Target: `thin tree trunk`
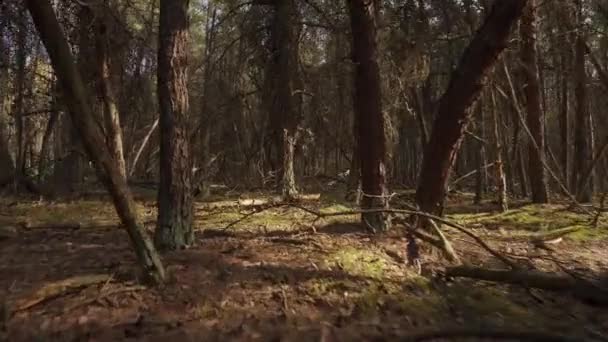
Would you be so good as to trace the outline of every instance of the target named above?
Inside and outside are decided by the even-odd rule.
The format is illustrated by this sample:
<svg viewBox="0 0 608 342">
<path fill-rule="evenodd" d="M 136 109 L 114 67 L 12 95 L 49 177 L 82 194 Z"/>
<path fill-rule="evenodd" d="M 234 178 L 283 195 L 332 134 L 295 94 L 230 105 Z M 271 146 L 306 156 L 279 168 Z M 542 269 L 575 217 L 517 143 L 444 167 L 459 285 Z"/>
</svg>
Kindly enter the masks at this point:
<svg viewBox="0 0 608 342">
<path fill-rule="evenodd" d="M 495 92 L 493 88 L 491 92 L 492 108 L 492 120 L 493 126 L 494 146 L 496 155 L 495 168 L 496 172 L 497 194 L 497 201 L 502 212 L 506 212 L 508 209 L 508 200 L 506 176 L 505 176 L 503 160 L 503 151 L 500 134 L 499 126 L 498 109 L 497 111 Z"/>
<path fill-rule="evenodd" d="M 525 81 L 524 92 L 526 100 L 527 124 L 538 148 L 537 149 L 532 141 L 528 145 L 528 172 L 533 203 L 549 203 L 546 173 L 543 164 L 545 157 L 544 123 L 541 105 L 541 86 L 539 78 L 539 70 L 537 62 L 536 33 L 537 29 L 536 0 L 529 0 L 522 16 L 520 27 L 520 33 L 522 41 L 520 53 L 523 69 L 523 73 Z"/>
<path fill-rule="evenodd" d="M 16 89 L 15 91 L 16 95 L 13 112 L 15 123 L 16 147 L 14 182 L 14 192 L 18 191 L 19 185 L 24 176 L 25 168 L 25 152 L 24 111 L 24 105 L 26 73 L 27 43 L 27 33 L 25 7 L 19 5 L 19 15 L 17 37 L 17 50 L 16 61 L 17 67 L 15 85 Z"/>
<path fill-rule="evenodd" d="M 485 79 L 500 54 L 506 46 L 511 29 L 522 13 L 527 0 L 497 1 L 490 14 L 467 48 L 457 68 L 454 72 L 447 90 L 440 101 L 437 115 L 430 140 L 425 151 L 422 169 L 416 195 L 417 202 L 421 210 L 439 215 L 443 214 L 443 208 L 448 180 L 462 141 L 464 129 L 470 116 L 470 107 L 478 98 Z"/>
<path fill-rule="evenodd" d="M 141 143 L 141 144 L 131 164 L 131 167 L 129 173 L 129 177 L 133 176 L 136 170 L 138 162 L 150 139 L 154 132 L 158 126 L 159 122 L 159 119 L 156 119 L 148 131 L 148 132 Z"/>
<path fill-rule="evenodd" d="M 361 206 L 364 209 L 388 208 L 387 170 L 387 149 L 385 117 L 382 110 L 380 73 L 377 59 L 376 20 L 379 2 L 362 0 L 347 0 L 351 19 L 352 41 L 352 59 L 355 67 L 354 84 L 354 95 L 353 102 L 358 124 L 357 140 L 361 173 L 362 195 Z M 386 213 L 365 213 L 360 216 L 363 224 L 372 231 L 387 231 L 390 227 L 390 221 Z"/>
<path fill-rule="evenodd" d="M 6 29 L 8 20 L 6 16 L 0 16 L 0 166 L 0 185 L 11 181 L 14 176 L 14 162 L 10 153 L 8 137 L 8 111 L 6 107 L 6 101 L 8 97 L 9 85 L 8 87 L 9 67 L 9 53 L 8 46 L 5 46 L 4 34 Z"/>
<path fill-rule="evenodd" d="M 124 156 L 123 145 L 122 131 L 117 103 L 113 88 L 111 77 L 110 44 L 110 38 L 108 34 L 109 27 L 107 21 L 107 13 L 104 12 L 110 9 L 103 8 L 104 13 L 98 13 L 97 25 L 95 34 L 97 53 L 97 69 L 101 91 L 103 106 L 103 114 L 105 126 L 107 144 L 111 154 L 117 162 L 121 174 L 126 178 L 126 165 Z"/>
<path fill-rule="evenodd" d="M 592 198 L 592 187 L 588 184 L 582 188 L 577 187 L 581 182 L 584 173 L 591 158 L 589 140 L 590 126 L 588 110 L 587 78 L 586 71 L 586 51 L 584 38 L 581 32 L 578 32 L 576 37 L 575 50 L 575 71 L 575 109 L 576 113 L 575 118 L 574 157 L 571 186 L 578 202 L 590 202 Z"/>
<path fill-rule="evenodd" d="M 192 165 L 187 119 L 189 107 L 187 83 L 187 66 L 189 21 L 188 16 L 189 0 L 161 0 L 160 5 L 159 47 L 158 54 L 158 94 L 160 106 L 160 181 L 158 197 L 158 221 L 155 236 L 155 242 L 158 248 L 166 250 L 173 250 L 188 247 L 194 243 L 193 217 Z"/>
<path fill-rule="evenodd" d="M 87 93 L 64 34 L 58 22 L 50 2 L 38 0 L 26 0 L 25 2 L 43 42 L 59 81 L 62 86 L 64 95 L 73 123 L 77 127 L 89 156 L 94 163 L 99 178 L 111 194 L 117 213 L 128 233 L 138 258 L 144 276 L 147 280 L 159 283 L 163 282 L 165 277 L 164 269 L 158 254 L 139 220 L 135 203 L 127 185 L 126 180 L 122 177 L 115 161 L 111 156 L 105 145 L 102 133 L 96 124 Z"/>
</svg>

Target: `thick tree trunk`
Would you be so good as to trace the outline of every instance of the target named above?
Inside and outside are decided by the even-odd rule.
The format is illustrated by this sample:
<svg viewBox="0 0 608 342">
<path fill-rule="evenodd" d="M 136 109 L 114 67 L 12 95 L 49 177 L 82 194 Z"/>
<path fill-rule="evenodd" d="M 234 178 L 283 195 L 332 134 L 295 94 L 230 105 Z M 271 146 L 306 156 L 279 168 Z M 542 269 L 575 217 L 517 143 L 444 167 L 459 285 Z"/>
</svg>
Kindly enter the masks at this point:
<svg viewBox="0 0 608 342">
<path fill-rule="evenodd" d="M 387 169 L 387 149 L 385 117 L 382 110 L 381 84 L 377 56 L 376 17 L 378 9 L 378 1 L 354 0 L 348 0 L 351 21 L 352 37 L 352 59 L 355 66 L 354 85 L 354 108 L 358 123 L 358 148 L 361 171 L 362 196 L 361 205 L 363 209 L 388 208 Z M 385 213 L 362 214 L 361 219 L 366 226 L 373 231 L 379 230 L 384 231 L 390 228 L 390 220 Z"/>
<path fill-rule="evenodd" d="M 274 15 L 272 29 L 272 57 L 271 66 L 272 74 L 266 77 L 272 77 L 271 85 L 272 101 L 270 117 L 276 151 L 279 153 L 279 161 L 276 166 L 280 168 L 278 178 L 280 187 L 285 200 L 294 200 L 297 196 L 297 192 L 294 168 L 295 150 L 299 133 L 299 126 L 301 118 L 300 111 L 295 100 L 295 96 L 301 96 L 298 79 L 298 43 L 296 35 L 296 6 L 294 0 L 284 0 L 274 2 Z"/>
<path fill-rule="evenodd" d="M 521 42 L 520 54 L 525 82 L 524 91 L 526 101 L 527 125 L 536 143 L 529 141 L 528 148 L 528 170 L 532 199 L 532 203 L 549 203 L 546 172 L 543 165 L 545 158 L 544 121 L 541 108 L 541 88 L 539 78 L 539 71 L 537 61 L 536 35 L 537 31 L 536 4 L 536 0 L 529 0 L 521 19 L 520 28 Z"/>
<path fill-rule="evenodd" d="M 448 180 L 462 140 L 464 131 L 470 118 L 470 107 L 478 98 L 485 79 L 499 55 L 506 47 L 511 29 L 522 13 L 527 0 L 497 1 L 490 14 L 467 48 L 457 68 L 454 72 L 447 90 L 440 101 L 438 110 L 431 137 L 425 151 L 419 183 L 416 194 L 417 202 L 421 210 L 440 215 L 442 214 Z"/>
<path fill-rule="evenodd" d="M 158 197 L 158 220 L 155 237 L 157 247 L 166 250 L 173 250 L 187 247 L 194 243 L 193 218 L 192 163 L 187 121 L 189 106 L 187 83 L 187 67 L 189 18 L 188 14 L 189 0 L 160 0 L 160 17 L 158 63 L 158 94 L 160 106 L 160 181 Z"/>
<path fill-rule="evenodd" d="M 76 66 L 65 36 L 58 22 L 50 2 L 38 0 L 26 0 L 26 5 L 45 46 L 58 79 L 63 89 L 63 94 L 75 127 L 77 127 L 89 156 L 93 161 L 99 178 L 111 194 L 117 213 L 128 233 L 136 253 L 144 275 L 147 280 L 159 283 L 164 280 L 165 274 L 161 261 L 151 241 L 146 234 L 143 226 L 138 218 L 136 206 L 128 187 L 125 179 L 121 176 L 116 163 L 106 148 L 102 133 L 95 122 L 89 99 L 83 82 Z"/>
<path fill-rule="evenodd" d="M 108 33 L 109 27 L 107 21 L 106 9 L 103 8 L 104 13 L 98 13 L 97 25 L 95 34 L 97 61 L 97 69 L 103 107 L 103 114 L 105 126 L 107 144 L 111 154 L 117 162 L 121 174 L 126 178 L 126 165 L 124 155 L 121 122 L 116 99 L 113 88 L 111 76 L 111 67 L 110 54 L 111 48 L 109 45 L 110 38 Z"/>
</svg>

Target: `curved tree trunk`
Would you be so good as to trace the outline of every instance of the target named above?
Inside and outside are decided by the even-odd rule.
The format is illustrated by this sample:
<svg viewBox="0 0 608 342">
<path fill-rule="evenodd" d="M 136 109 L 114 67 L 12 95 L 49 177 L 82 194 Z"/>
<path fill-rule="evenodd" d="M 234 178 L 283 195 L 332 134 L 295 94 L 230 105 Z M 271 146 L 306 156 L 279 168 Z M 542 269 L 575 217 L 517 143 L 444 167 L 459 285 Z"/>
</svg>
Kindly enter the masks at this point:
<svg viewBox="0 0 608 342">
<path fill-rule="evenodd" d="M 158 221 L 155 236 L 155 242 L 158 248 L 168 250 L 173 250 L 187 247 L 194 242 L 193 221 L 192 161 L 190 154 L 190 148 L 187 119 L 189 106 L 187 83 L 187 55 L 189 22 L 188 15 L 189 0 L 160 0 L 160 17 L 158 63 L 158 94 L 160 106 L 160 180 L 158 198 Z"/>
<path fill-rule="evenodd" d="M 385 117 L 382 111 L 380 77 L 377 56 L 376 18 L 379 4 L 377 0 L 370 1 L 364 0 L 348 0 L 351 21 L 352 37 L 352 59 L 355 67 L 354 84 L 354 107 L 358 129 L 357 135 L 358 141 L 358 149 L 361 171 L 361 183 L 362 191 L 361 208 L 366 209 L 388 208 L 387 171 L 387 149 Z M 364 213 L 361 218 L 364 224 L 371 230 L 386 230 L 391 226 L 387 215 L 383 213 Z"/>
<path fill-rule="evenodd" d="M 470 107 L 478 98 L 486 77 L 500 54 L 505 49 L 511 29 L 522 13 L 527 0 L 497 1 L 490 14 L 467 48 L 457 68 L 453 74 L 447 90 L 440 101 L 438 111 L 430 140 L 426 147 L 416 196 L 417 202 L 421 210 L 439 215 L 443 212 L 447 183 L 463 138 L 465 129 L 470 119 Z"/>
<path fill-rule="evenodd" d="M 549 203 L 546 172 L 543 165 L 545 158 L 544 120 L 541 108 L 541 96 L 538 65 L 537 60 L 536 33 L 537 29 L 536 6 L 537 2 L 534 0 L 529 0 L 528 4 L 525 8 L 522 17 L 520 27 L 520 33 L 522 42 L 520 51 L 524 77 L 525 81 L 524 92 L 526 100 L 527 124 L 531 134 L 536 142 L 536 147 L 533 142 L 529 142 L 528 155 L 528 172 L 530 180 L 530 186 L 533 203 Z"/>
</svg>

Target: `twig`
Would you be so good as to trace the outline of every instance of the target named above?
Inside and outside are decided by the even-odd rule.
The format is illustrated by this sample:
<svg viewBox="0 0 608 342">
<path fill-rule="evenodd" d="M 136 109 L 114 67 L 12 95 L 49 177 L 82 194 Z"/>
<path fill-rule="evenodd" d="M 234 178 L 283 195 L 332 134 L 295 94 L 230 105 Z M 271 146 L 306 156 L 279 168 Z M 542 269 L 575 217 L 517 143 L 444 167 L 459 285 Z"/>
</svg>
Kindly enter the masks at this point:
<svg viewBox="0 0 608 342">
<path fill-rule="evenodd" d="M 121 293 L 130 292 L 142 291 L 148 289 L 144 286 L 136 285 L 137 286 L 124 287 L 111 290 L 103 292 L 103 291 L 99 293 L 99 295 L 93 298 L 89 298 L 83 301 L 74 304 L 64 309 L 62 313 L 66 313 L 78 308 L 97 302 L 112 295 Z"/>
</svg>

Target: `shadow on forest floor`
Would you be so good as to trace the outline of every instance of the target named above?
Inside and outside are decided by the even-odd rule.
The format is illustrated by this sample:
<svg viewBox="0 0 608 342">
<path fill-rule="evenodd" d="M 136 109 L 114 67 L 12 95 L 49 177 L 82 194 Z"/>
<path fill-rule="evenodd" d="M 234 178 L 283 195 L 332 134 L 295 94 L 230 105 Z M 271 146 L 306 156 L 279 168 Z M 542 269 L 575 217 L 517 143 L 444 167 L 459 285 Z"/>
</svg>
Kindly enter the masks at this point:
<svg viewBox="0 0 608 342">
<path fill-rule="evenodd" d="M 197 245 L 190 249 L 166 254 L 164 259 L 170 278 L 164 289 L 143 289 L 134 287 L 137 271 L 126 233 L 115 227 L 116 221 L 109 202 L 93 200 L 64 203 L 0 202 L 0 224 L 28 223 L 15 238 L 0 241 L 0 295 L 12 302 L 32 295 L 32 291 L 50 283 L 79 275 L 110 274 L 114 280 L 66 293 L 17 313 L 8 322 L 8 340 L 134 340 L 164 341 L 171 339 L 198 341 L 250 340 L 319 341 L 399 340 L 417 331 L 455 327 L 477 330 L 526 331 L 561 333 L 582 341 L 608 334 L 608 310 L 587 305 L 565 295 L 468 280 L 447 280 L 439 275 L 447 263 L 435 252 L 423 247 L 423 277 L 403 265 L 405 242 L 398 231 L 380 236 L 368 236 L 353 216 L 318 223 L 316 234 L 309 228 L 310 216 L 291 209 L 270 210 L 251 217 L 227 229 L 222 228 L 243 216 L 243 208 L 224 207 L 211 214 L 205 211 L 197 213 Z M 527 256 L 543 253 L 524 241 L 504 242 L 505 238 L 525 236 L 530 233 L 586 224 L 587 217 L 554 206 L 522 206 L 507 213 L 450 210 L 452 219 L 464 224 L 501 252 Z M 608 272 L 608 241 L 605 224 L 598 228 L 582 227 L 580 231 L 566 237 L 554 254 L 570 269 L 590 277 Z M 501 268 L 500 263 L 461 235 L 448 229 L 446 233 L 463 260 L 470 264 Z M 156 210 L 148 203 L 141 203 L 138 208 L 146 220 L 153 220 Z M 348 207 L 322 201 L 315 205 L 322 210 L 339 211 Z M 542 270 L 559 272 L 559 267 L 550 262 L 539 261 L 534 264 Z M 82 223 L 75 228 L 67 223 Z"/>
</svg>

